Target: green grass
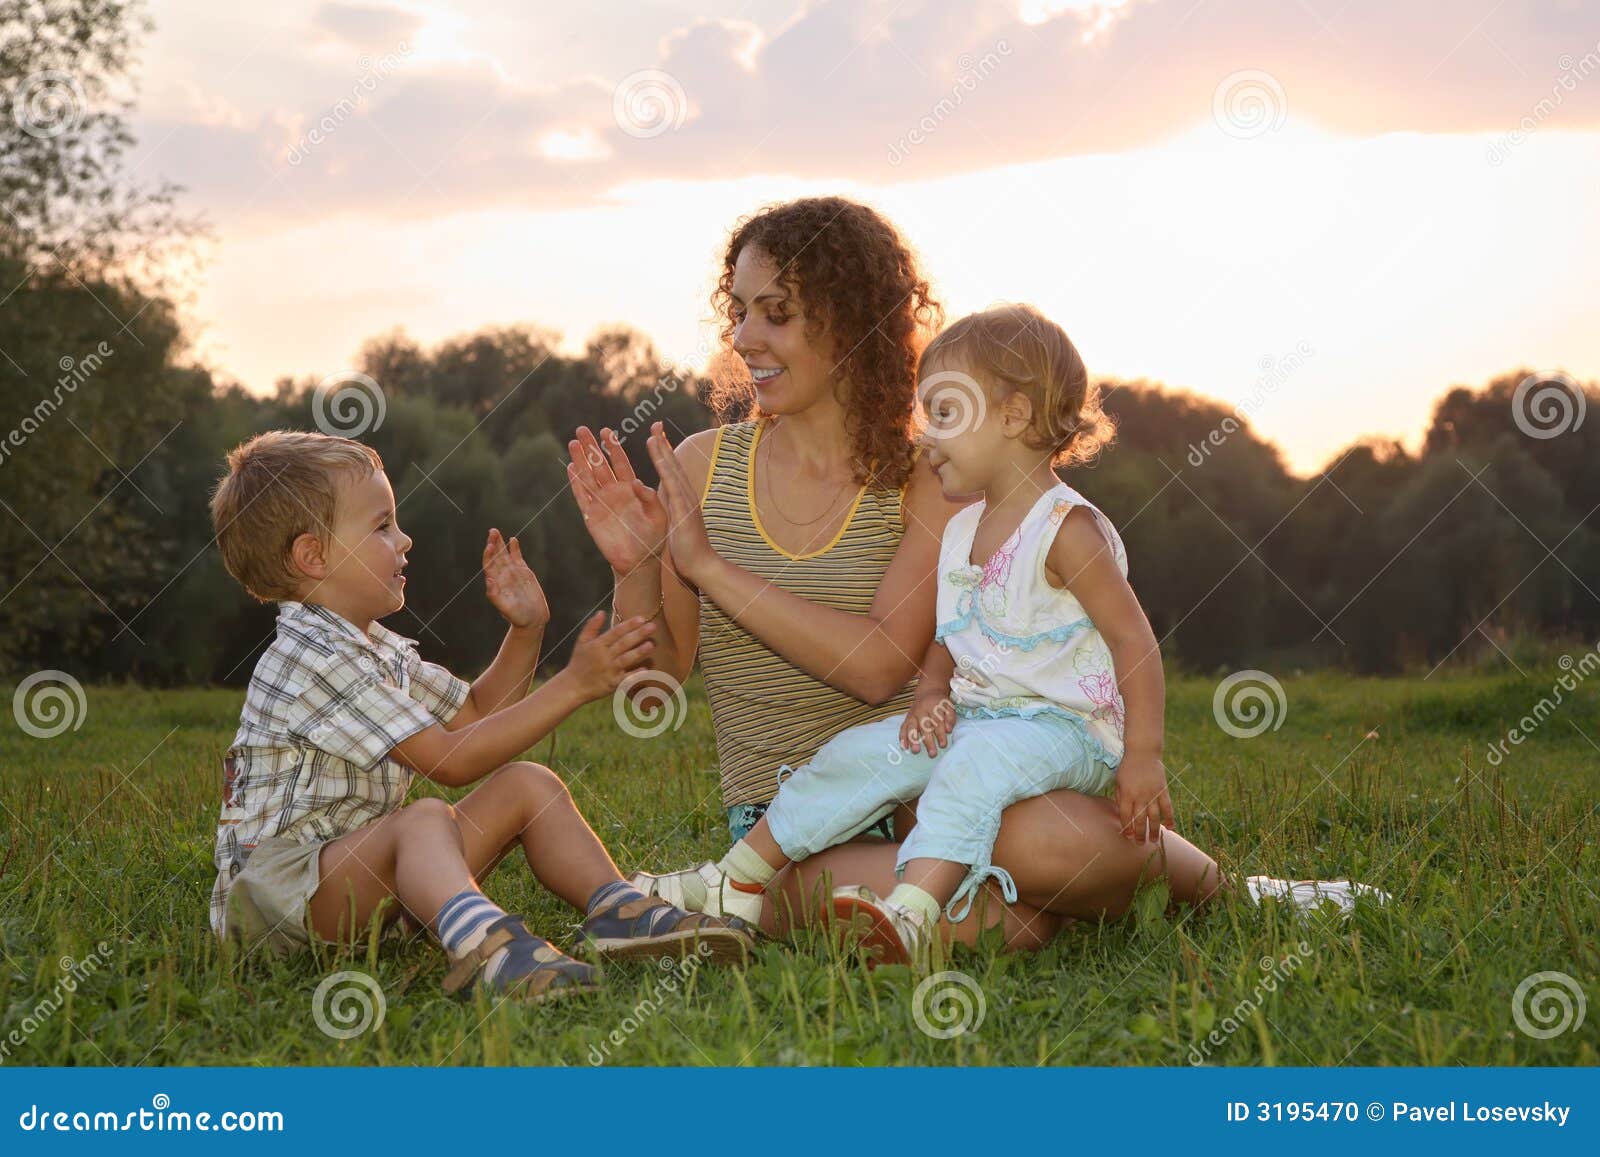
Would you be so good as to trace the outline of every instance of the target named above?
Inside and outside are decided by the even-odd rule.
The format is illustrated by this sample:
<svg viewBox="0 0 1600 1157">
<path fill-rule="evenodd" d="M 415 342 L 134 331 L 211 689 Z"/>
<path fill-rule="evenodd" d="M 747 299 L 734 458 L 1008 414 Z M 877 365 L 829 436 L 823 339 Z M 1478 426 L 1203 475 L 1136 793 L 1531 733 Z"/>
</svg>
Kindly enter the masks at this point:
<svg viewBox="0 0 1600 1157">
<path fill-rule="evenodd" d="M 1040 954 L 1006 955 L 990 944 L 953 961 L 981 990 L 986 1015 L 976 1030 L 944 1040 L 920 1032 L 912 1015 L 913 980 L 904 969 L 864 970 L 817 937 L 767 946 L 746 972 L 698 969 L 674 992 L 657 986 L 669 973 L 649 965 L 612 967 L 603 996 L 548 1008 L 456 1003 L 440 996 L 441 956 L 424 941 L 273 962 L 216 944 L 205 923 L 221 759 L 236 722 L 240 692 L 90 687 L 81 729 L 47 740 L 0 728 L 0 1064 L 588 1064 L 599 1054 L 610 1064 L 1187 1064 L 1211 1030 L 1222 1037 L 1208 1064 L 1596 1064 L 1600 1008 L 1590 1008 L 1582 1026 L 1542 1040 L 1517 1030 L 1512 993 L 1529 974 L 1560 971 L 1600 998 L 1600 853 L 1596 849 L 1600 678 L 1588 682 L 1496 767 L 1486 749 L 1547 693 L 1560 672 L 1548 659 L 1523 676 L 1492 670 L 1386 682 L 1322 673 L 1287 679 L 1284 726 L 1249 740 L 1227 736 L 1212 717 L 1213 679 L 1174 676 L 1169 685 L 1168 763 L 1182 831 L 1234 871 L 1366 879 L 1396 894 L 1391 910 L 1362 910 L 1352 921 L 1299 923 L 1287 912 L 1230 901 L 1199 915 L 1164 916 L 1162 889 L 1148 890 L 1125 921 L 1071 926 Z M 532 754 L 559 770 L 623 869 L 680 867 L 725 849 L 708 715 L 697 686 L 682 728 L 648 741 L 621 733 L 605 703 L 590 706 Z M 341 1042 L 319 1031 L 310 1012 L 317 983 L 339 970 L 364 970 L 381 983 L 388 1010 L 380 1028 Z M 534 883 L 518 858 L 487 881 L 489 894 L 565 943 L 574 915 Z M 111 953 L 51 1014 L 33 1016 L 63 978 L 61 957 L 85 962 L 101 940 Z M 1309 951 L 1269 984 L 1265 970 L 1305 941 Z"/>
</svg>

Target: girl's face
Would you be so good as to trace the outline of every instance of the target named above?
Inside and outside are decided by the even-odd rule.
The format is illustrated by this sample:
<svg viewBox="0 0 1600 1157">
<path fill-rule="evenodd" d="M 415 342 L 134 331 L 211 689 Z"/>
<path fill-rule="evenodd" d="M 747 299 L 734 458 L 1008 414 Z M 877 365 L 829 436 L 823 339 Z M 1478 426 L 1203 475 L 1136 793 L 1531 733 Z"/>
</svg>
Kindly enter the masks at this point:
<svg viewBox="0 0 1600 1157">
<path fill-rule="evenodd" d="M 938 363 L 921 365 L 917 394 L 924 427 L 920 442 L 947 498 L 958 498 L 986 493 L 990 486 L 1020 454 L 1017 436 L 1027 421 L 1018 422 L 1014 405 L 996 405 L 991 392 L 981 384 L 961 358 L 951 355 Z"/>
<path fill-rule="evenodd" d="M 734 330 L 731 343 L 751 372 L 760 406 L 768 414 L 799 413 L 809 408 L 820 398 L 834 395 L 834 361 L 829 355 L 827 334 L 818 335 L 816 346 L 805 334 L 806 320 L 797 297 L 779 282 L 780 269 L 770 256 L 755 246 L 747 244 L 737 255 L 731 289 Z"/>
</svg>

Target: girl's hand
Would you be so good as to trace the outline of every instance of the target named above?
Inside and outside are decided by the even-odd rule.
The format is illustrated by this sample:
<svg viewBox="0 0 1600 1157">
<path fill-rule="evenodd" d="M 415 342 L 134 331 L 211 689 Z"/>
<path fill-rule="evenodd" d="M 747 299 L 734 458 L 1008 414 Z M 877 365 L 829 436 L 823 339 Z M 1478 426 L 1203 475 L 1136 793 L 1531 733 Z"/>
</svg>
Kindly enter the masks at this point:
<svg viewBox="0 0 1600 1157">
<path fill-rule="evenodd" d="M 647 444 L 650 455 L 660 478 L 660 495 L 666 508 L 667 540 L 672 552 L 674 566 L 680 575 L 699 586 L 699 576 L 718 556 L 708 537 L 699 503 L 665 433 L 661 422 L 655 422 Z"/>
<path fill-rule="evenodd" d="M 601 633 L 607 617 L 605 612 L 596 612 L 581 629 L 565 673 L 571 676 L 585 701 L 601 698 L 613 692 L 628 672 L 647 658 L 653 646 L 649 636 L 654 632 L 654 623 L 638 617 L 628 619 Z"/>
<path fill-rule="evenodd" d="M 925 750 L 930 759 L 936 756 L 941 749 L 949 747 L 949 737 L 956 723 L 955 707 L 946 693 L 917 693 L 903 721 L 900 733 L 901 746 L 908 751 Z"/>
<path fill-rule="evenodd" d="M 513 536 L 508 545 L 497 529 L 490 529 L 484 551 L 483 562 L 487 598 L 507 622 L 515 628 L 526 629 L 545 626 L 551 617 L 548 603 L 537 578 L 523 558 L 519 540 Z"/>
<path fill-rule="evenodd" d="M 1116 773 L 1116 802 L 1120 816 L 1122 835 L 1136 843 L 1160 839 L 1160 828 L 1173 829 L 1175 821 L 1164 769 L 1160 760 L 1153 756 L 1125 755 Z"/>
<path fill-rule="evenodd" d="M 568 443 L 571 460 L 566 471 L 587 528 L 598 549 L 616 571 L 625 574 L 650 559 L 659 558 L 667 538 L 667 513 L 657 493 L 638 479 L 614 431 L 603 428 L 599 441 L 587 427 L 579 427 L 576 437 Z"/>
</svg>

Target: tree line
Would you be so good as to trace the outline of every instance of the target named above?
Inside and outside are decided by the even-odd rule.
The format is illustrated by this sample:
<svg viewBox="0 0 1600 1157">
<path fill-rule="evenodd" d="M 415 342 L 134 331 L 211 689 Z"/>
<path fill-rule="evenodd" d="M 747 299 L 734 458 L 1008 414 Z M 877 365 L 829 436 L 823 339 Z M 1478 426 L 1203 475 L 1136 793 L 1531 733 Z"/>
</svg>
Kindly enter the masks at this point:
<svg viewBox="0 0 1600 1157">
<path fill-rule="evenodd" d="M 597 332 L 578 355 L 560 352 L 556 335 L 532 325 L 484 329 L 423 348 L 399 331 L 373 337 L 335 382 L 281 380 L 271 395 L 254 395 L 191 362 L 183 333 L 181 261 L 206 227 L 178 211 L 173 188 L 135 186 L 121 161 L 131 141 L 116 93 L 125 87 L 137 25 L 130 5 L 109 0 L 0 0 L 0 84 L 0 311 L 0 682 L 43 669 L 158 684 L 242 683 L 272 631 L 273 610 L 252 604 L 225 574 L 211 539 L 207 501 L 228 449 L 257 431 L 285 427 L 357 433 L 385 458 L 405 529 L 415 539 L 406 609 L 390 623 L 450 667 L 470 672 L 492 656 L 501 628 L 482 597 L 479 558 L 488 526 L 518 535 L 553 604 L 547 663 L 563 660 L 574 627 L 609 598 L 609 570 L 590 542 L 565 483 L 566 441 L 578 424 L 619 428 L 639 475 L 653 482 L 642 434 L 658 419 L 679 439 L 714 422 L 705 379 L 664 362 L 645 336 L 621 326 Z M 1144 382 L 1101 383 L 1120 435 L 1097 462 L 1064 475 L 1118 523 L 1130 553 L 1130 578 L 1170 659 L 1187 668 L 1337 664 L 1360 672 L 1394 672 L 1506 645 L 1514 637 L 1600 639 L 1600 544 L 1591 522 L 1600 502 L 1600 421 L 1583 419 L 1600 397 L 1594 385 L 1521 369 L 1442 395 L 1417 453 L 1389 440 L 1360 440 L 1312 478 L 1296 478 L 1242 415 L 1217 402 Z"/>
</svg>

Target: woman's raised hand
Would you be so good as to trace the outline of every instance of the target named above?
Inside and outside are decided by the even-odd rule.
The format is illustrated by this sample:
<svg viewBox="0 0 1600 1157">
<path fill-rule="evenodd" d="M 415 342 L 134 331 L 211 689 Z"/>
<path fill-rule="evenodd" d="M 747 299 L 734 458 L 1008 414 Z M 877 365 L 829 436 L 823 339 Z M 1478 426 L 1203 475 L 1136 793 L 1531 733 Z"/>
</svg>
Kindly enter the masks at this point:
<svg viewBox="0 0 1600 1157">
<path fill-rule="evenodd" d="M 638 479 L 614 431 L 603 428 L 599 441 L 587 427 L 579 427 L 569 446 L 568 478 L 587 528 L 596 545 L 615 571 L 627 573 L 651 558 L 659 558 L 667 538 L 668 521 L 666 509 L 657 493 Z"/>
<path fill-rule="evenodd" d="M 719 557 L 708 536 L 698 499 L 672 449 L 661 422 L 655 422 L 646 446 L 660 478 L 659 494 L 666 511 L 668 538 L 675 568 L 680 575 L 698 584 L 702 568 Z"/>
</svg>

